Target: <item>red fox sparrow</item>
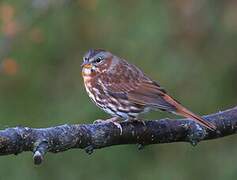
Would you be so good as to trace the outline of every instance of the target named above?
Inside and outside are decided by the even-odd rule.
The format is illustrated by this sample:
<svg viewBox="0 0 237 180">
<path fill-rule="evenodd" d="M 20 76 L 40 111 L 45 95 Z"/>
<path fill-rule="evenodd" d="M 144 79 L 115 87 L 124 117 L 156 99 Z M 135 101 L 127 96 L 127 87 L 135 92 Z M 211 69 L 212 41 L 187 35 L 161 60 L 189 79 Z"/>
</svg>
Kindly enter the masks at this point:
<svg viewBox="0 0 237 180">
<path fill-rule="evenodd" d="M 177 101 L 167 94 L 167 93 L 159 84 L 148 77 L 139 69 L 135 66 L 105 50 L 97 49 L 95 50 L 91 49 L 84 55 L 82 66 L 82 74 L 86 90 L 93 102 L 106 112 L 114 117 L 108 122 L 112 122 L 122 130 L 120 125 L 115 122 L 119 117 L 125 120 L 136 119 L 141 114 L 153 109 L 158 109 L 183 116 L 191 119 L 211 130 L 215 130 L 216 129 L 215 125 L 205 120 L 199 116 L 193 113 L 184 107 Z"/>
</svg>

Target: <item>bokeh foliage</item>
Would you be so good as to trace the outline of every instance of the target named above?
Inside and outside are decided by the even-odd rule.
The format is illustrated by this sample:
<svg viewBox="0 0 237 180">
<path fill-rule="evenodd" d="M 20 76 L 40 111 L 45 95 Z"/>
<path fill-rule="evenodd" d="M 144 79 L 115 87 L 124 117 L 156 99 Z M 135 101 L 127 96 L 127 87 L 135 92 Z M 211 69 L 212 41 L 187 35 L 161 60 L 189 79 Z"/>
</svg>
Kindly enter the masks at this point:
<svg viewBox="0 0 237 180">
<path fill-rule="evenodd" d="M 142 68 L 147 74 L 157 80 L 174 96 L 195 112 L 206 114 L 225 109 L 236 105 L 237 91 L 237 1 L 233 0 L 226 1 L 210 0 L 175 0 L 171 1 L 151 0 L 146 1 L 126 0 L 115 1 L 111 0 L 0 0 L 0 123 L 1 129 L 18 125 L 37 127 L 45 127 L 68 123 L 90 123 L 95 119 L 109 117 L 105 113 L 94 106 L 89 99 L 84 89 L 80 69 L 83 54 L 90 48 L 102 48 L 107 49 Z M 188 144 L 180 143 L 149 146 L 142 151 L 138 151 L 134 145 L 114 147 L 103 149 L 90 156 L 79 150 L 72 150 L 56 155 L 48 153 L 44 165 L 37 167 L 32 164 L 31 154 L 25 153 L 18 156 L 8 156 L 0 157 L 0 178 L 5 180 L 12 179 L 32 179 L 36 180 L 45 179 L 110 179 L 117 180 L 136 179 L 140 180 L 147 179 L 174 179 L 178 180 L 191 179 L 213 179 L 217 180 L 237 178 L 236 155 L 237 149 L 236 136 L 200 143 L 195 149 Z M 166 113 L 154 112 L 145 117 L 155 119 L 170 116 Z"/>
</svg>

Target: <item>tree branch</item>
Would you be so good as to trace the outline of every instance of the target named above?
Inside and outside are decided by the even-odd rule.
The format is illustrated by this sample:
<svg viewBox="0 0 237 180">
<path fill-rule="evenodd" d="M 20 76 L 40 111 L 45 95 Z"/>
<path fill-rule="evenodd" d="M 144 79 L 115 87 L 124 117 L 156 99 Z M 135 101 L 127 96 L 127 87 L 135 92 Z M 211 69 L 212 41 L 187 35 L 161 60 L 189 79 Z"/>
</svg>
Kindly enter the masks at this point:
<svg viewBox="0 0 237 180">
<path fill-rule="evenodd" d="M 83 149 L 89 154 L 93 152 L 93 150 L 114 145 L 129 144 L 138 144 L 140 149 L 145 145 L 162 143 L 183 142 L 189 142 L 193 145 L 196 145 L 199 141 L 213 139 L 235 134 L 237 130 L 237 105 L 236 107 L 225 111 L 210 115 L 204 116 L 205 119 L 215 124 L 218 130 L 214 132 L 208 130 L 196 123 L 187 119 L 177 120 L 164 119 L 160 120 L 153 120 L 141 122 L 134 121 L 130 122 L 122 122 L 121 125 L 123 129 L 122 135 L 119 129 L 112 123 L 106 123 L 74 125 L 64 125 L 47 128 L 35 128 L 21 127 L 9 128 L 0 131 L 0 155 L 18 154 L 24 151 L 33 151 L 34 164 L 38 164 L 42 163 L 44 155 L 48 152 L 56 153 L 68 150 L 74 148 L 79 148 Z"/>
</svg>

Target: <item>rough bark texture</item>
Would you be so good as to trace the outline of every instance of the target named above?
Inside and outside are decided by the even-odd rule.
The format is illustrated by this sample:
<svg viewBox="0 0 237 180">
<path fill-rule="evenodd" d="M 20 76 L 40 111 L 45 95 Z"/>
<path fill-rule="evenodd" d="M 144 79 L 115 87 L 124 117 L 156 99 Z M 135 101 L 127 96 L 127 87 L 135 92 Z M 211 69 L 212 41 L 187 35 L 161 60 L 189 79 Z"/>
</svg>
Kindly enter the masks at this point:
<svg viewBox="0 0 237 180">
<path fill-rule="evenodd" d="M 195 146 L 199 141 L 213 139 L 235 134 L 237 130 L 237 107 L 225 111 L 210 115 L 204 116 L 205 119 L 213 123 L 217 126 L 217 131 L 215 132 L 210 131 L 187 119 L 177 120 L 164 119 L 160 120 L 153 120 L 141 122 L 122 122 L 121 125 L 123 129 L 122 134 L 121 134 L 119 129 L 112 123 L 85 124 L 79 125 L 64 125 L 47 128 L 39 128 L 19 127 L 9 128 L 0 131 L 0 155 L 18 154 L 24 151 L 32 151 L 35 165 L 41 163 L 46 152 L 51 152 L 55 153 L 65 151 L 72 148 L 79 148 L 83 149 L 88 153 L 92 153 L 94 149 L 97 149 L 113 145 L 130 144 L 138 144 L 140 149 L 145 145 L 163 143 L 182 142 L 189 142 Z"/>
</svg>

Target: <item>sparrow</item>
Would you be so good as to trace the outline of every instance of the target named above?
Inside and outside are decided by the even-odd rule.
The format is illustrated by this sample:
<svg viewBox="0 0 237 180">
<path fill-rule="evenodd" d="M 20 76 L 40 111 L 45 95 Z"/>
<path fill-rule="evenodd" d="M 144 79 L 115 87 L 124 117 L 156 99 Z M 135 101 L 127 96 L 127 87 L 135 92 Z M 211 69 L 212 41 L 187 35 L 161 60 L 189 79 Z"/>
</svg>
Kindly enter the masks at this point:
<svg viewBox="0 0 237 180">
<path fill-rule="evenodd" d="M 108 51 L 100 49 L 91 49 L 83 56 L 82 71 L 82 75 L 84 82 L 85 88 L 89 96 L 96 105 L 114 118 L 105 121 L 107 122 L 113 122 L 122 132 L 122 128 L 117 119 L 130 120 L 138 120 L 139 115 L 149 112 L 151 110 L 161 110 L 191 119 L 210 130 L 214 131 L 216 130 L 216 126 L 186 108 L 179 102 L 169 95 L 166 91 L 158 82 L 153 80 L 144 74 L 139 68 L 134 65 L 129 63 L 124 59 L 117 56 Z"/>
</svg>

